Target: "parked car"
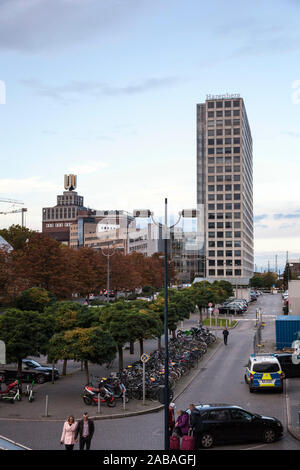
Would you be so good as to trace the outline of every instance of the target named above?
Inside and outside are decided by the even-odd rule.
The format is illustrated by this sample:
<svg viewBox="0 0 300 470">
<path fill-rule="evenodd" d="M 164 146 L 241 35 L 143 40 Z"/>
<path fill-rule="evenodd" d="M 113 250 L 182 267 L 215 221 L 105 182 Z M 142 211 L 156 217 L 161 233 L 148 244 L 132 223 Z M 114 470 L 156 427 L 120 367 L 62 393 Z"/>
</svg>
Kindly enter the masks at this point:
<svg viewBox="0 0 300 470">
<path fill-rule="evenodd" d="M 238 315 L 243 314 L 245 310 L 243 306 L 242 305 L 238 303 L 230 302 L 231 303 L 224 304 L 219 307 L 219 314 L 225 314 L 232 315 L 236 314 Z"/>
<path fill-rule="evenodd" d="M 202 447 L 209 448 L 218 443 L 223 443 L 232 444 L 240 442 L 258 441 L 262 441 L 266 443 L 271 443 L 280 438 L 283 434 L 283 428 L 282 424 L 277 418 L 264 416 L 252 413 L 238 406 L 230 405 L 199 405 L 195 407 L 200 411 L 203 424 L 203 430 L 200 442 Z M 189 409 L 186 413 L 190 413 Z"/>
<path fill-rule="evenodd" d="M 276 353 L 275 356 L 278 360 L 281 366 L 282 371 L 284 372 L 286 378 L 299 377 L 300 377 L 300 364 L 295 364 L 292 360 L 292 353 Z"/>
<path fill-rule="evenodd" d="M 43 366 L 37 362 L 33 360 L 29 359 L 23 359 L 22 361 L 23 365 L 22 370 L 22 382 L 32 382 L 33 380 L 37 383 L 43 383 L 52 380 L 52 368 Z M 1 369 L 0 373 L 2 373 L 4 377 L 5 382 L 9 382 L 16 379 L 18 371 L 17 368 L 4 367 L 6 368 Z M 59 371 L 54 367 L 54 378 L 56 381 L 59 377 Z"/>
</svg>

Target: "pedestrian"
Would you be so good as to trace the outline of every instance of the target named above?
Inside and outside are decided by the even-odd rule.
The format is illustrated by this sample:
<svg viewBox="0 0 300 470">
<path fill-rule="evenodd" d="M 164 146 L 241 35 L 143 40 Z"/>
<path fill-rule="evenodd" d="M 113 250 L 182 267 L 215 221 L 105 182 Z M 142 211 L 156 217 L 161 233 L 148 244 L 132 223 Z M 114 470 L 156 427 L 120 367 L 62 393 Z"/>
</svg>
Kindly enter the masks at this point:
<svg viewBox="0 0 300 470">
<path fill-rule="evenodd" d="M 177 413 L 178 417 L 175 424 L 175 431 L 178 436 L 181 437 L 184 435 L 187 435 L 189 430 L 189 417 L 188 413 L 182 410 L 179 410 L 175 413 Z"/>
<path fill-rule="evenodd" d="M 229 332 L 226 326 L 224 330 L 223 329 L 224 344 L 227 345 L 228 338 Z"/>
<path fill-rule="evenodd" d="M 203 431 L 203 423 L 202 419 L 201 414 L 196 408 L 194 404 L 190 404 L 189 407 L 191 413 L 190 414 L 190 418 L 189 422 L 190 428 L 189 430 L 192 431 L 195 439 L 195 450 L 199 450 L 200 445 L 201 435 Z"/>
<path fill-rule="evenodd" d="M 65 450 L 73 450 L 74 445 L 76 441 L 75 434 L 77 426 L 77 423 L 75 423 L 74 415 L 73 417 L 71 414 L 64 424 L 61 439 L 61 445 L 64 444 L 65 446 Z"/>
<path fill-rule="evenodd" d="M 173 432 L 175 424 L 175 407 L 176 409 L 175 403 L 170 403 L 169 406 L 169 420 L 168 424 L 169 436 L 171 436 Z"/>
<path fill-rule="evenodd" d="M 86 412 L 85 412 L 82 419 L 78 422 L 78 425 L 76 430 L 75 439 L 77 439 L 79 433 L 79 446 L 80 450 L 84 450 L 84 447 L 86 447 L 86 451 L 90 449 L 91 442 L 94 432 L 94 422 L 88 417 L 88 413 Z"/>
</svg>

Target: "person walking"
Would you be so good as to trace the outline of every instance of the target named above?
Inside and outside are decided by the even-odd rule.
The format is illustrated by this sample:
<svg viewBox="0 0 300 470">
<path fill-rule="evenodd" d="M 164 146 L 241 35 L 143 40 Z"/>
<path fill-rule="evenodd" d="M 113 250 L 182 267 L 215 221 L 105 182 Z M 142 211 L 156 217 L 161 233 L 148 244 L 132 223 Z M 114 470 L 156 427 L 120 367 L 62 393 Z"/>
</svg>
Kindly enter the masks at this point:
<svg viewBox="0 0 300 470">
<path fill-rule="evenodd" d="M 189 430 L 189 414 L 182 410 L 179 410 L 175 413 L 177 413 L 178 417 L 175 424 L 175 431 L 178 436 L 181 437 L 184 435 L 187 435 Z"/>
<path fill-rule="evenodd" d="M 79 433 L 79 448 L 80 450 L 84 450 L 84 446 L 88 451 L 90 448 L 91 442 L 94 432 L 94 424 L 93 420 L 89 419 L 88 414 L 89 413 L 85 412 L 82 419 L 78 422 L 78 424 L 75 435 L 75 439 L 77 439 Z"/>
<path fill-rule="evenodd" d="M 201 435 L 203 431 L 203 425 L 202 418 L 200 412 L 196 408 L 194 404 L 190 404 L 189 406 L 190 412 L 191 410 L 189 422 L 190 427 L 190 431 L 192 431 L 195 439 L 195 450 L 199 450 L 200 445 Z"/>
<path fill-rule="evenodd" d="M 229 332 L 226 326 L 224 330 L 223 329 L 224 344 L 227 345 L 228 338 Z"/>
<path fill-rule="evenodd" d="M 175 403 L 170 403 L 169 406 L 169 419 L 168 424 L 169 436 L 171 436 L 173 432 L 175 424 L 175 407 L 176 409 Z"/>
<path fill-rule="evenodd" d="M 64 444 L 65 446 L 65 450 L 73 450 L 74 445 L 76 441 L 75 435 L 77 427 L 77 423 L 75 423 L 75 421 L 74 416 L 71 415 L 64 424 L 61 439 L 61 445 Z"/>
</svg>

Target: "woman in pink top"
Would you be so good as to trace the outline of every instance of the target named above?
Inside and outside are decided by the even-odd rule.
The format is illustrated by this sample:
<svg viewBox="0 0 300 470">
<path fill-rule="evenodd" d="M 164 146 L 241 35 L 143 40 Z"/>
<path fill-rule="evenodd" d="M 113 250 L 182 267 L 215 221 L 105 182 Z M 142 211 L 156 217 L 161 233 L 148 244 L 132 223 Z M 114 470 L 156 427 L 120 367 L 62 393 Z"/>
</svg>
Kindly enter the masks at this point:
<svg viewBox="0 0 300 470">
<path fill-rule="evenodd" d="M 73 416 L 70 416 L 66 422 L 64 424 L 61 439 L 61 444 L 65 444 L 65 449 L 68 450 L 73 450 L 74 445 L 77 440 L 77 438 L 75 441 L 75 434 L 77 425 Z"/>
</svg>

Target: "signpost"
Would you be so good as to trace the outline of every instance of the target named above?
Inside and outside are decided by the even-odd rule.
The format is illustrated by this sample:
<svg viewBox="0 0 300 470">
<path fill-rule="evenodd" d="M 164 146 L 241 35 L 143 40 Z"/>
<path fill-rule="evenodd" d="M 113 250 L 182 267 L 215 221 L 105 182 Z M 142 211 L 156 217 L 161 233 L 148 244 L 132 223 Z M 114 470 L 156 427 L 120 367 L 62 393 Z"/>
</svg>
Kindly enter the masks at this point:
<svg viewBox="0 0 300 470">
<path fill-rule="evenodd" d="M 149 361 L 150 357 L 150 355 L 143 353 L 140 359 L 143 364 L 143 405 L 145 405 L 145 364 Z"/>
</svg>

